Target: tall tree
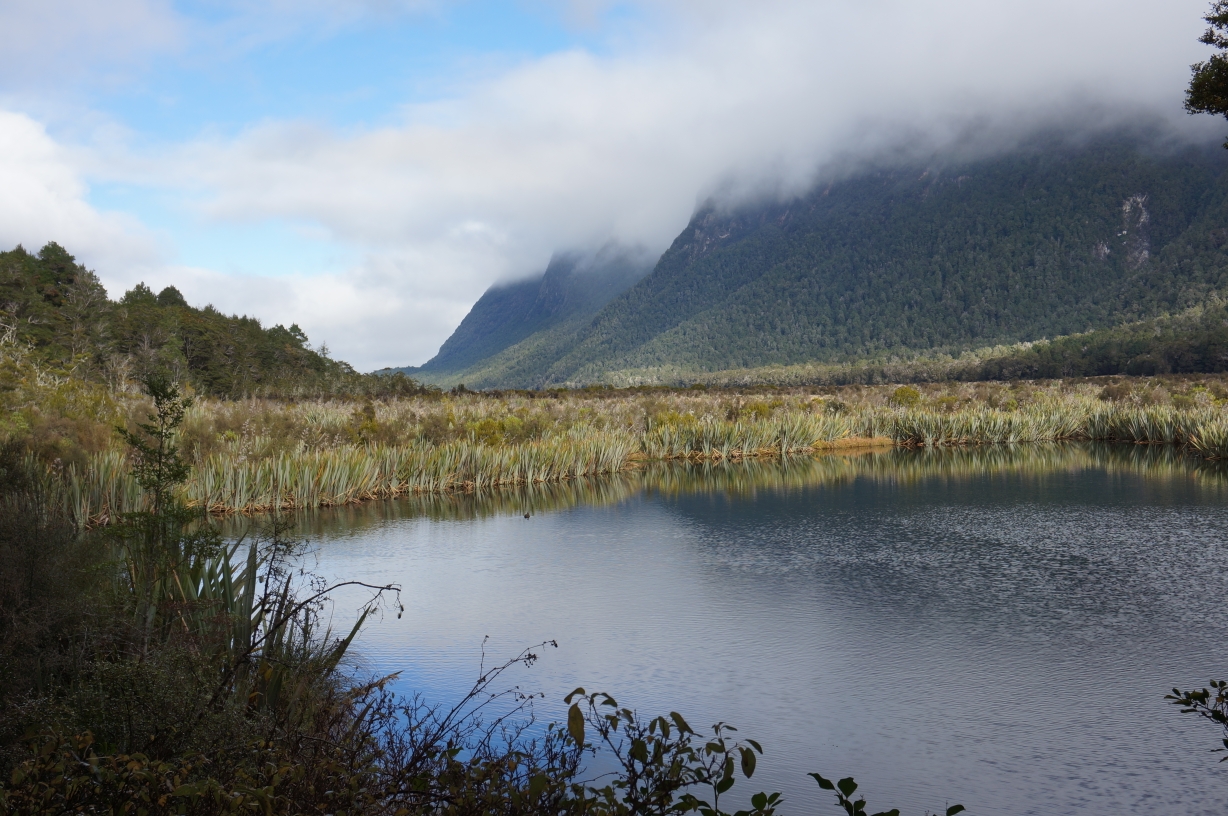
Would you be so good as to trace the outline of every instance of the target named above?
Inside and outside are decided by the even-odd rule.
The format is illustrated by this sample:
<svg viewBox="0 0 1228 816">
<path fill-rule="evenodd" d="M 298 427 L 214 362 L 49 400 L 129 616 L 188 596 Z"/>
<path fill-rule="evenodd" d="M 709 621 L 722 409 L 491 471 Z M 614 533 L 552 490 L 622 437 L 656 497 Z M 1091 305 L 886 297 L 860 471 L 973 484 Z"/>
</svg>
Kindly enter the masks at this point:
<svg viewBox="0 0 1228 816">
<path fill-rule="evenodd" d="M 1210 25 L 1199 40 L 1220 50 L 1208 59 L 1191 66 L 1192 75 L 1186 95 L 1185 108 L 1189 113 L 1210 113 L 1228 117 L 1228 0 L 1214 0 L 1210 12 L 1203 18 Z M 1228 140 L 1224 146 L 1228 149 Z"/>
</svg>

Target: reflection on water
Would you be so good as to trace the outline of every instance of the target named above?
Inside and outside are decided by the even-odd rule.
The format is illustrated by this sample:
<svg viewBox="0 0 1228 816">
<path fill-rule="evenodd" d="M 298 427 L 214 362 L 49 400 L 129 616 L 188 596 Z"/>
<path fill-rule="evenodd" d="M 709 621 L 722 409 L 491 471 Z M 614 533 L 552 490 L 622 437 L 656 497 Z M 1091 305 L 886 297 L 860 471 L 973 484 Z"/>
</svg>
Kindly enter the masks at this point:
<svg viewBox="0 0 1228 816">
<path fill-rule="evenodd" d="M 1158 448 L 1054 445 L 929 451 L 891 451 L 767 462 L 659 465 L 621 477 L 488 495 L 412 498 L 307 514 L 300 519 L 325 575 L 403 584 L 408 613 L 371 624 L 359 646 L 372 671 L 404 670 L 403 687 L 450 700 L 474 678 L 483 635 L 496 655 L 552 637 L 561 645 L 516 681 L 549 694 L 545 715 L 559 715 L 558 698 L 578 685 L 605 690 L 648 713 L 678 708 L 692 721 L 731 720 L 766 747 L 759 784 L 786 790 L 789 813 L 824 812 L 804 772 L 856 776 L 875 804 L 919 814 L 951 797 L 977 814 L 1222 813 L 1228 782 L 1216 764 L 1214 731 L 1180 715 L 1161 698 L 1168 689 L 1228 674 L 1227 572 L 1220 546 L 1228 520 L 1228 482 L 1222 469 Z M 339 617 L 357 607 L 357 597 L 340 599 Z"/>
<path fill-rule="evenodd" d="M 1186 480 L 1199 487 L 1217 490 L 1228 485 L 1228 462 L 1191 457 L 1170 446 L 1058 443 L 1052 444 L 919 449 L 892 448 L 815 456 L 691 462 L 677 461 L 648 463 L 643 469 L 609 476 L 464 493 L 409 495 L 390 500 L 330 508 L 311 508 L 297 513 L 303 532 L 344 531 L 348 533 L 392 520 L 425 517 L 435 521 L 470 519 L 559 511 L 579 506 L 605 506 L 617 504 L 643 491 L 669 496 L 700 493 L 752 496 L 761 491 L 792 490 L 843 484 L 859 478 L 895 483 L 942 478 L 964 479 L 1011 475 L 1038 477 L 1091 470 L 1114 474 Z M 233 515 L 221 519 L 228 536 L 242 531 L 253 523 L 247 516 Z"/>
</svg>

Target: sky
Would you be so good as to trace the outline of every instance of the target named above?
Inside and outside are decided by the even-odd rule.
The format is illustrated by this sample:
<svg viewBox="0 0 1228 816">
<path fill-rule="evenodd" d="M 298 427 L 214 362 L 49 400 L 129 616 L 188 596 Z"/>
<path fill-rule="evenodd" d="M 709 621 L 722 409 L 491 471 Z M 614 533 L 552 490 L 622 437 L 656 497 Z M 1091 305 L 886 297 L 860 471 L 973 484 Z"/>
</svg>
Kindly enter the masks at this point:
<svg viewBox="0 0 1228 816">
<path fill-rule="evenodd" d="M 553 252 L 591 249 L 613 241 L 661 253 L 705 200 L 736 204 L 802 192 L 817 179 L 871 163 L 923 160 L 949 151 L 1000 152 L 1044 127 L 1096 129 L 1145 120 L 1179 140 L 1223 139 L 1228 123 L 1181 111 L 1190 65 L 1211 53 L 1200 42 L 1204 0 L 512 0 L 0 0 L 0 248 L 57 241 L 98 274 L 114 298 L 142 280 L 156 290 L 174 284 L 192 304 L 303 327 L 313 342 L 361 370 L 425 363 L 491 284 L 541 273 Z"/>
</svg>

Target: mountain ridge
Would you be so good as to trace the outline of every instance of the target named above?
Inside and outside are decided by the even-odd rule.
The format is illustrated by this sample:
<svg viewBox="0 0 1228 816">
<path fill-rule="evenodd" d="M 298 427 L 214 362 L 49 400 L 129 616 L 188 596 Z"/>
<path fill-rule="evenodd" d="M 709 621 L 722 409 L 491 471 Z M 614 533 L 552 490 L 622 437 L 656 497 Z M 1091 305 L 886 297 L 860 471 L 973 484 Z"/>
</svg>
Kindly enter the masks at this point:
<svg viewBox="0 0 1228 816">
<path fill-rule="evenodd" d="M 557 252 L 540 276 L 524 280 L 495 284 L 484 293 L 434 357 L 421 366 L 396 369 L 428 381 L 432 375 L 447 375 L 493 357 L 535 334 L 547 333 L 560 327 L 576 327 L 578 322 L 590 318 L 612 299 L 632 286 L 651 271 L 653 261 L 641 250 L 610 244 L 594 252 Z"/>
<path fill-rule="evenodd" d="M 525 387 L 652 382 L 654 369 L 700 373 L 767 366 L 847 362 L 915 352 L 955 353 L 974 348 L 1075 334 L 1185 309 L 1228 287 L 1228 157 L 1218 148 L 1187 147 L 1163 152 L 1134 137 L 1120 135 L 1081 145 L 1052 143 L 993 158 L 870 171 L 819 185 L 795 198 L 723 211 L 711 203 L 702 206 L 648 274 L 592 315 L 531 334 L 466 367 L 436 374 L 438 384 L 463 381 L 473 387 Z"/>
</svg>

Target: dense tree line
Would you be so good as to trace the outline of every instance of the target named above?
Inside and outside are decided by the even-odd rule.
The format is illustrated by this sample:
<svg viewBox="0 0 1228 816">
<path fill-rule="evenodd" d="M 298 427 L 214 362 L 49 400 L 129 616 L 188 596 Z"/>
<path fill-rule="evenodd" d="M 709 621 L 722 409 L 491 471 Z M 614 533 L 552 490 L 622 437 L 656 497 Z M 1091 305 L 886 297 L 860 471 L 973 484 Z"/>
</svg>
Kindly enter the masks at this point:
<svg viewBox="0 0 1228 816">
<path fill-rule="evenodd" d="M 1097 377 L 1114 375 L 1151 376 L 1228 372 L 1228 307 L 1219 301 L 1184 312 L 1050 340 L 973 351 L 956 357 L 919 356 L 838 364 L 818 364 L 733 370 L 700 376 L 700 382 L 716 385 L 776 384 L 781 385 L 871 385 L 888 383 L 1006 381 Z"/>
<path fill-rule="evenodd" d="M 298 325 L 265 327 L 253 317 L 227 316 L 211 306 L 192 308 L 173 285 L 155 294 L 146 284 L 139 284 L 115 301 L 110 300 L 98 277 L 58 244 L 48 243 L 36 255 L 20 247 L 0 254 L 0 319 L 7 342 L 29 350 L 41 364 L 116 386 L 158 371 L 190 384 L 200 393 L 222 396 L 266 395 L 301 396 L 350 393 L 367 395 L 418 393 L 420 386 L 405 377 L 375 377 L 358 373 L 346 363 L 329 358 L 322 349 L 313 349 Z"/>
</svg>

